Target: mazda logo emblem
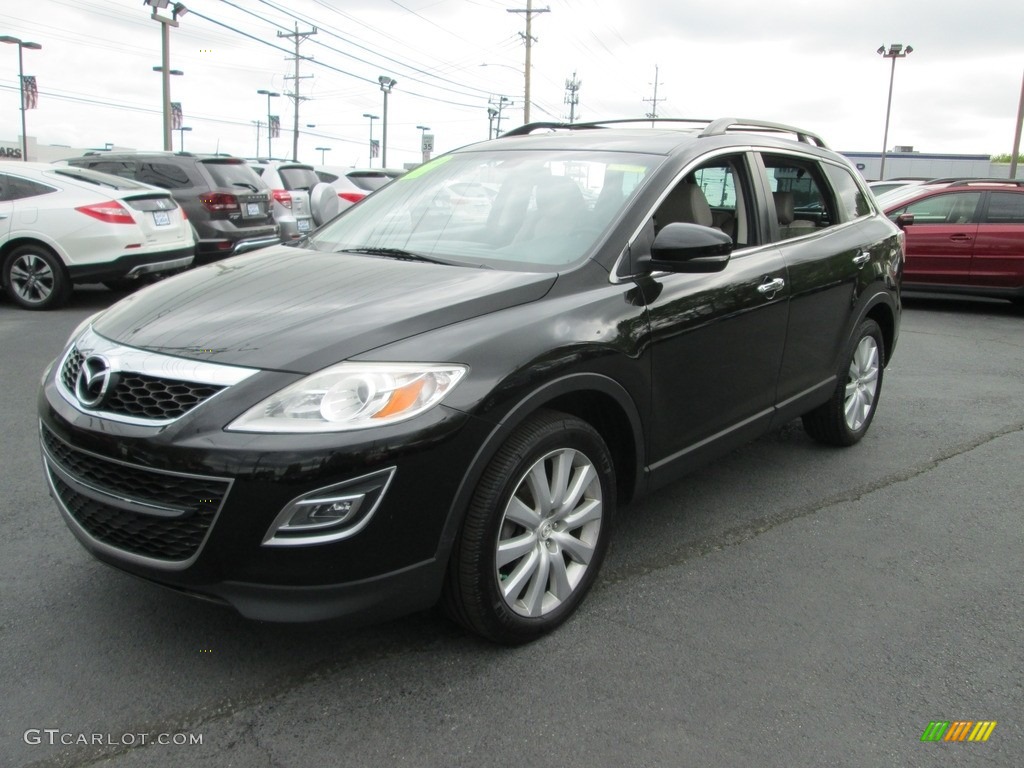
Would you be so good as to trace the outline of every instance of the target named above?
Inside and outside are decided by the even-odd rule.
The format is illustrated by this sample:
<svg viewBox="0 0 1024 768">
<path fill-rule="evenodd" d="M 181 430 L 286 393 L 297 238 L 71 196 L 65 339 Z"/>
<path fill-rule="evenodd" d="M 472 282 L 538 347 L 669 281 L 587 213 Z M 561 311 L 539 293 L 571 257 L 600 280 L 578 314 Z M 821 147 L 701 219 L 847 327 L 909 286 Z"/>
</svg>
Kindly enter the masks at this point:
<svg viewBox="0 0 1024 768">
<path fill-rule="evenodd" d="M 111 369 L 107 359 L 99 355 L 91 355 L 84 360 L 75 381 L 75 394 L 81 405 L 87 408 L 94 408 L 101 405 L 116 383 L 116 375 Z"/>
</svg>

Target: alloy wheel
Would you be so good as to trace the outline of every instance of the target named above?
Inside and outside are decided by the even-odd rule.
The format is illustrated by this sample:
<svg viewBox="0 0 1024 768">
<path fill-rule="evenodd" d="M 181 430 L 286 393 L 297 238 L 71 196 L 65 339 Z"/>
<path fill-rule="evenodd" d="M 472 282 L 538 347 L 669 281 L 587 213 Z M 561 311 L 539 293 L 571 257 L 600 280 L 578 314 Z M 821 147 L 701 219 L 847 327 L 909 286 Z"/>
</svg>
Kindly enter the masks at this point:
<svg viewBox="0 0 1024 768">
<path fill-rule="evenodd" d="M 860 429 L 871 414 L 878 389 L 879 381 L 880 357 L 877 342 L 873 336 L 865 335 L 858 344 L 850 361 L 844 405 L 844 411 L 847 427 L 854 432 Z"/>
<path fill-rule="evenodd" d="M 521 478 L 504 511 L 498 534 L 495 562 L 499 591 L 508 607 L 518 615 L 526 617 L 545 616 L 564 603 L 579 585 L 588 569 L 599 539 L 603 512 L 602 488 L 598 471 L 587 456 L 575 449 L 563 448 L 547 454 L 534 463 Z"/>
<path fill-rule="evenodd" d="M 44 302 L 49 298 L 55 287 L 56 279 L 55 273 L 45 259 L 35 253 L 25 253 L 16 257 L 11 266 L 10 273 L 10 281 L 13 289 L 24 302 L 30 304 L 38 304 Z"/>
</svg>

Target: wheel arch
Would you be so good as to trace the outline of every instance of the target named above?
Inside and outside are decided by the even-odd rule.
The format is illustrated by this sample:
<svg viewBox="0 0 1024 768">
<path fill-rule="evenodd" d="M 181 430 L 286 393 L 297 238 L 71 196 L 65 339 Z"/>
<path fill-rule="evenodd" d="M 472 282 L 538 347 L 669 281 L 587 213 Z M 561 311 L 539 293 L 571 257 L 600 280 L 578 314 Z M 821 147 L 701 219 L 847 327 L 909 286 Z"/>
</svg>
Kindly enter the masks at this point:
<svg viewBox="0 0 1024 768">
<path fill-rule="evenodd" d="M 885 347 L 884 365 L 888 365 L 895 347 L 898 335 L 897 309 L 891 305 L 889 297 L 885 293 L 877 295 L 867 306 L 865 310 L 857 321 L 854 327 L 858 327 L 863 319 L 872 319 L 878 324 L 881 330 Z"/>
<path fill-rule="evenodd" d="M 548 382 L 533 391 L 510 408 L 487 436 L 464 475 L 449 512 L 437 554 L 438 561 L 446 562 L 477 486 L 487 466 L 511 434 L 533 414 L 542 409 L 556 410 L 587 421 L 601 436 L 611 454 L 616 474 L 617 502 L 623 505 L 640 491 L 644 451 L 643 428 L 639 412 L 633 399 L 622 385 L 607 376 L 590 373 L 565 375 Z"/>
<path fill-rule="evenodd" d="M 4 266 L 9 255 L 20 247 L 27 246 L 43 247 L 57 258 L 64 272 L 64 276 L 70 281 L 67 265 L 67 259 L 63 251 L 54 243 L 44 238 L 32 236 L 17 236 L 0 245 L 0 267 Z M 0 272 L 0 285 L 6 287 L 7 281 L 5 267 Z"/>
</svg>

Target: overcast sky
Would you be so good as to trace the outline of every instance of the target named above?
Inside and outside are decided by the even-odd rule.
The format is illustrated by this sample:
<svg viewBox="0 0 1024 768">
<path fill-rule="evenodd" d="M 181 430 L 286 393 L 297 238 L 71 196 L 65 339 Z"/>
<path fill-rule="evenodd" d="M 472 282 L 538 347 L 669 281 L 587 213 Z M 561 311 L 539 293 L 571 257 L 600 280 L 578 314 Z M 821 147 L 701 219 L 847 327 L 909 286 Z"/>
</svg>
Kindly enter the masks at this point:
<svg viewBox="0 0 1024 768">
<path fill-rule="evenodd" d="M 881 150 L 891 63 L 875 51 L 892 43 L 911 44 L 915 52 L 896 62 L 889 145 L 910 145 L 920 152 L 998 154 L 1011 152 L 1024 68 L 1024 3 L 1001 0 L 773 0 L 723 0 L 702 3 L 656 0 L 535 0 L 535 8 L 551 8 L 534 16 L 532 121 L 567 119 L 565 83 L 575 73 L 580 82 L 577 113 L 583 120 L 641 117 L 652 111 L 657 67 L 657 114 L 662 117 L 753 117 L 795 124 L 821 134 L 832 147 L 845 151 Z M 523 0 L 186 0 L 189 12 L 171 32 L 171 67 L 186 74 L 172 79 L 172 99 L 183 105 L 186 150 L 253 156 L 256 151 L 256 120 L 266 120 L 267 100 L 257 89 L 293 92 L 291 42 L 276 33 L 319 29 L 301 45 L 301 74 L 314 76 L 301 82 L 299 159 L 318 163 L 324 146 L 327 164 L 366 166 L 370 125 L 363 113 L 382 114 L 379 74 L 398 80 L 389 100 L 388 165 L 418 161 L 421 124 L 435 134 L 435 154 L 488 137 L 488 98 L 509 97 L 503 129 L 523 122 L 524 15 L 506 11 L 527 6 Z M 44 144 L 162 148 L 160 77 L 160 26 L 138 0 L 5 0 L 0 7 L 0 33 L 43 44 L 43 50 L 24 50 L 25 73 L 38 77 L 39 108 L 27 112 L 28 134 Z M 14 141 L 20 133 L 16 46 L 0 46 L 0 139 Z M 283 96 L 272 101 L 284 129 L 272 148 L 276 156 L 291 156 L 293 100 Z M 266 154 L 266 133 L 260 138 L 260 154 Z"/>
</svg>

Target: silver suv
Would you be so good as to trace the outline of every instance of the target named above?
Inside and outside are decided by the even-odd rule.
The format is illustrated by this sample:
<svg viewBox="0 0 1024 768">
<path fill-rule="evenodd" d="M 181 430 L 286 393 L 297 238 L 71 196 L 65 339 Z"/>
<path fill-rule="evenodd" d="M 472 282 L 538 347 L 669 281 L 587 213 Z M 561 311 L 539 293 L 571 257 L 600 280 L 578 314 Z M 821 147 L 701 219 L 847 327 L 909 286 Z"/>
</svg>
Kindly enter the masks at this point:
<svg viewBox="0 0 1024 768">
<path fill-rule="evenodd" d="M 257 160 L 248 163 L 271 190 L 272 209 L 275 220 L 279 226 L 282 243 L 297 239 L 312 231 L 315 227 L 311 202 L 311 193 L 320 181 L 312 166 L 296 162 Z"/>
</svg>

